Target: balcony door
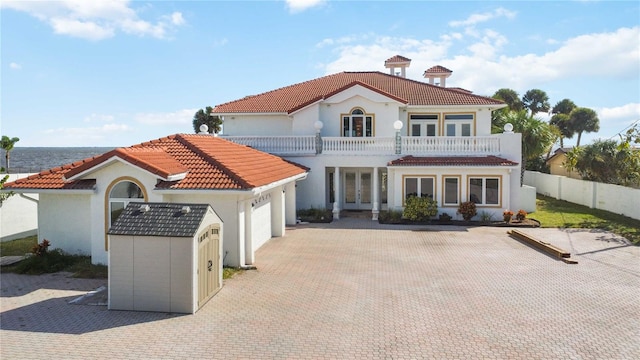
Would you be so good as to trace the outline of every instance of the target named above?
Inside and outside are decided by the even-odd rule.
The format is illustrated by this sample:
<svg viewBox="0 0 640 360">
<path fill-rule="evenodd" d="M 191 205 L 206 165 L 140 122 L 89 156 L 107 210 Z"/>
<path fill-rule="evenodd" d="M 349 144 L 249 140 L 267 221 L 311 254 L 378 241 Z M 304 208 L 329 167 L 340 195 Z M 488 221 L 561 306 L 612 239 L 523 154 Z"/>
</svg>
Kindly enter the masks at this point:
<svg viewBox="0 0 640 360">
<path fill-rule="evenodd" d="M 372 171 L 369 169 L 349 169 L 344 171 L 343 180 L 344 187 L 343 192 L 344 196 L 343 209 L 348 210 L 372 210 Z"/>
</svg>

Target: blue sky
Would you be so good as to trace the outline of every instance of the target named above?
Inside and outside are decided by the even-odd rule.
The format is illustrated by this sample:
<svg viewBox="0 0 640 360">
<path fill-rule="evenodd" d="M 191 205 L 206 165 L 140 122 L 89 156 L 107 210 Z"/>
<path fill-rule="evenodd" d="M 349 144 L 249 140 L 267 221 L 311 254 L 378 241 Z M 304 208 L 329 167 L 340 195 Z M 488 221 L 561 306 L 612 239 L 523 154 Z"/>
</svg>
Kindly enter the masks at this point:
<svg viewBox="0 0 640 360">
<path fill-rule="evenodd" d="M 1 1 L 1 55 L 0 134 L 21 138 L 17 146 L 126 146 L 176 133 L 192 133 L 192 115 L 199 109 L 341 71 L 385 71 L 384 60 L 398 53 L 413 60 L 406 76 L 421 81 L 423 71 L 434 65 L 442 65 L 454 71 L 446 86 L 459 86 L 490 97 L 498 88 L 512 88 L 521 94 L 536 87 L 547 92 L 552 105 L 565 98 L 598 111 L 602 130 L 596 134 L 583 134 L 582 145 L 596 138 L 610 138 L 640 119 L 640 4 L 636 1 L 501 1 L 438 2 L 434 1 L 328 1 L 306 0 L 274 1 L 43 1 Z M 575 138 L 564 143 L 574 146 Z"/>
</svg>

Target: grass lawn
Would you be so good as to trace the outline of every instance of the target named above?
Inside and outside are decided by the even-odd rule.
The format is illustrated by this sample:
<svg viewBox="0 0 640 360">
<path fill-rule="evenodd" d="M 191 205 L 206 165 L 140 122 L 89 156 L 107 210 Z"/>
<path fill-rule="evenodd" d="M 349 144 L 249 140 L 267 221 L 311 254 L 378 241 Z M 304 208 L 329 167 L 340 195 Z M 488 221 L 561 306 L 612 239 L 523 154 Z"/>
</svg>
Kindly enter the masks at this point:
<svg viewBox="0 0 640 360">
<path fill-rule="evenodd" d="M 24 255 L 27 253 L 31 253 L 32 248 L 37 244 L 37 235 L 24 238 L 0 243 L 0 256 L 19 256 Z"/>
<path fill-rule="evenodd" d="M 609 231 L 622 236 L 630 241 L 635 245 L 640 245 L 640 220 L 636 220 L 628 217 L 597 209 L 592 209 L 585 206 L 579 205 L 545 196 L 537 195 L 537 211 L 528 216 L 541 222 L 541 227 L 550 228 L 578 228 L 601 229 Z"/>
</svg>

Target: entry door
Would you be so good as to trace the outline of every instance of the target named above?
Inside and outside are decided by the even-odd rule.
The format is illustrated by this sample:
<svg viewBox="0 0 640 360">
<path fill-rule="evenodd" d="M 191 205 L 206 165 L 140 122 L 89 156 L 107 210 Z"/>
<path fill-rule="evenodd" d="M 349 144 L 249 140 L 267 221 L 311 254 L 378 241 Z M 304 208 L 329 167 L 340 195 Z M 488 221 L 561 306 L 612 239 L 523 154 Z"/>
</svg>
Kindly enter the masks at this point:
<svg viewBox="0 0 640 360">
<path fill-rule="evenodd" d="M 372 209 L 372 173 L 370 170 L 356 169 L 344 170 L 344 180 L 343 178 L 344 190 L 344 197 L 343 208 L 349 210 L 368 210 Z"/>
<path fill-rule="evenodd" d="M 205 304 L 221 287 L 219 280 L 220 257 L 219 250 L 219 226 L 215 225 L 211 225 L 198 236 L 199 243 L 198 250 L 198 308 Z"/>
</svg>

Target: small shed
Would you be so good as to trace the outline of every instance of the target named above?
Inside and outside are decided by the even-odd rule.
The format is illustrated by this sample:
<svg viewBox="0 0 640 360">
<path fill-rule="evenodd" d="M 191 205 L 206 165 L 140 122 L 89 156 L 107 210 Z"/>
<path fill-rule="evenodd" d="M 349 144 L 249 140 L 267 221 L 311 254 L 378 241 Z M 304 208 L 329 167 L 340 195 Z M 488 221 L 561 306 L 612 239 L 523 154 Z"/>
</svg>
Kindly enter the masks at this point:
<svg viewBox="0 0 640 360">
<path fill-rule="evenodd" d="M 109 246 L 108 308 L 115 310 L 128 310 L 185 313 L 194 313 L 222 288 L 222 277 L 223 221 L 208 204 L 149 203 L 130 203 L 114 223 L 108 232 Z"/>
</svg>

